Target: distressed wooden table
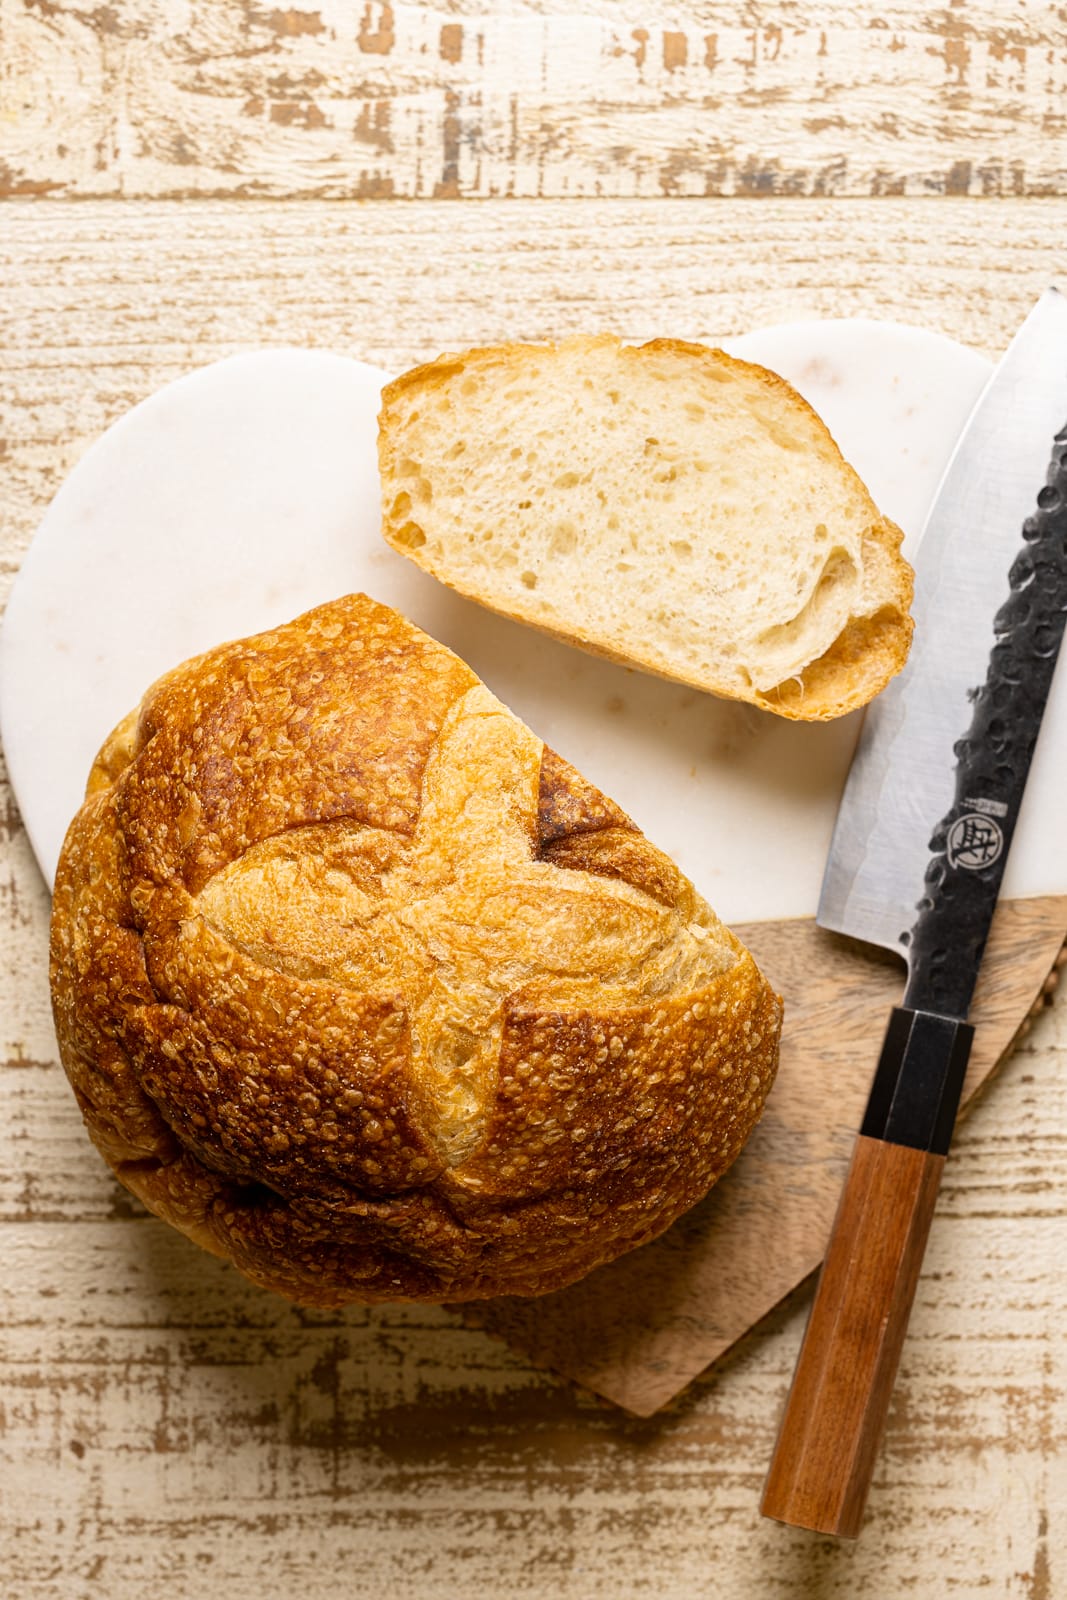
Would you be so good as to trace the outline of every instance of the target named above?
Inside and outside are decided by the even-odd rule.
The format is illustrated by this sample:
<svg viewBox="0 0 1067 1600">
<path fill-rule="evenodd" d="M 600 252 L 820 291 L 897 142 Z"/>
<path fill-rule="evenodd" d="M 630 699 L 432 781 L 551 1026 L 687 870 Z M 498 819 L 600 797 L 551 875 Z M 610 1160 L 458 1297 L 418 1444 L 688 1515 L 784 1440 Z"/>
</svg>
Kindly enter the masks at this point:
<svg viewBox="0 0 1067 1600">
<path fill-rule="evenodd" d="M 1067 18 L 1047 0 L 786 4 L 613 0 L 265 5 L 209 0 L 0 0 L 0 558 L 4 595 L 46 503 L 90 441 L 132 403 L 193 365 L 261 344 L 321 345 L 396 368 L 460 343 L 612 327 L 630 339 L 665 333 L 708 340 L 793 315 L 867 314 L 933 326 L 995 356 L 1045 283 L 1067 277 Z M 960 1132 L 948 1169 L 862 1542 L 844 1547 L 760 1521 L 757 1497 L 802 1329 L 806 1298 L 779 1312 L 662 1416 L 641 1423 L 541 1372 L 443 1311 L 402 1307 L 307 1314 L 258 1292 L 151 1220 L 112 1182 L 88 1144 L 56 1058 L 46 990 L 47 898 L 8 790 L 0 814 L 0 1028 L 0 1592 L 46 1600 L 478 1595 L 732 1597 L 1058 1596 L 1067 1594 L 1067 996 L 1054 996 Z"/>
</svg>

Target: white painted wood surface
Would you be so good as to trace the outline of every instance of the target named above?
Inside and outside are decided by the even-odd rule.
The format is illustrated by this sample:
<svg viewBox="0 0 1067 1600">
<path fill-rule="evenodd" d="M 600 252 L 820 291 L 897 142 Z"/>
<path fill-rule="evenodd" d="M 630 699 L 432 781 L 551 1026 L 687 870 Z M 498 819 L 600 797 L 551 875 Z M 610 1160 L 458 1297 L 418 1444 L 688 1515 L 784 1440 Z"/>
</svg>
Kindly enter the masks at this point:
<svg viewBox="0 0 1067 1600">
<path fill-rule="evenodd" d="M 9 799 L 1 808 L 0 925 L 4 964 L 0 1024 L 0 1592 L 38 1600 L 170 1600 L 483 1595 L 594 1600 L 624 1596 L 894 1600 L 898 1595 L 1051 1600 L 1067 1592 L 1067 1222 L 1067 1005 L 1062 995 L 1045 1011 L 962 1129 L 948 1170 L 862 1542 L 850 1549 L 761 1522 L 755 1506 L 802 1327 L 801 1305 L 784 1309 L 659 1419 L 638 1423 L 524 1363 L 444 1311 L 397 1308 L 309 1315 L 257 1292 L 142 1213 L 108 1176 L 86 1140 L 56 1057 L 46 999 L 47 899 Z M 51 494 L 96 432 L 167 378 L 215 356 L 267 342 L 338 348 L 393 368 L 464 341 L 612 326 L 633 339 L 664 331 L 709 338 L 792 315 L 869 313 L 935 326 L 994 355 L 1047 280 L 1067 277 L 1067 205 L 1057 200 L 935 200 L 438 204 L 186 203 L 8 204 L 0 209 L 0 572 L 5 591 Z M 99 30 L 50 0 L 14 10 L 2 0 L 6 43 L 42 26 L 55 31 L 55 84 Z"/>
<path fill-rule="evenodd" d="M 677 3 L 673 0 L 441 0 L 431 5 L 364 0 L 307 0 L 285 6 L 214 0 L 118 0 L 91 6 L 76 0 L 0 0 L 0 115 L 0 194 L 100 196 L 285 195 L 400 197 L 1067 194 L 1067 24 L 1054 0 L 954 0 L 938 9 L 916 0 L 873 6 L 830 0 Z"/>
</svg>

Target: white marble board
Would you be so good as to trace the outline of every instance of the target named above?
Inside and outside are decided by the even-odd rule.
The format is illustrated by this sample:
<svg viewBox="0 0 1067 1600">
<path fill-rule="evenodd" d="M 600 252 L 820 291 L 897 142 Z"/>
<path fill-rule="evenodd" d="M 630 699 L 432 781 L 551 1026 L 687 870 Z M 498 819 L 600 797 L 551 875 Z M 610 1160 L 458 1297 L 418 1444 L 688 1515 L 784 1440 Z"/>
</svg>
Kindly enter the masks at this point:
<svg viewBox="0 0 1067 1600">
<path fill-rule="evenodd" d="M 106 734 L 161 672 L 215 643 L 276 625 L 331 597 L 359 588 L 394 606 L 467 659 L 500 697 L 624 808 L 683 867 L 726 920 L 738 922 L 813 915 L 838 798 L 858 730 L 857 715 L 826 725 L 797 724 L 609 664 L 491 614 L 440 586 L 385 546 L 380 537 L 375 418 L 384 372 L 343 356 L 299 350 L 268 350 L 233 358 L 190 373 L 137 406 L 94 444 L 63 485 L 40 526 L 15 584 L 0 637 L 0 725 L 15 792 L 41 869 L 51 882 L 65 829 L 78 805 L 91 760 Z M 820 412 L 883 509 L 906 530 L 905 552 L 913 555 L 925 513 L 956 438 L 991 369 L 985 359 L 939 336 L 891 323 L 845 320 L 783 325 L 729 341 L 728 348 L 787 376 Z M 1067 892 L 1067 859 L 1040 846 L 1057 833 L 1067 756 L 1067 686 L 1059 673 L 1004 888 L 1009 897 Z"/>
</svg>

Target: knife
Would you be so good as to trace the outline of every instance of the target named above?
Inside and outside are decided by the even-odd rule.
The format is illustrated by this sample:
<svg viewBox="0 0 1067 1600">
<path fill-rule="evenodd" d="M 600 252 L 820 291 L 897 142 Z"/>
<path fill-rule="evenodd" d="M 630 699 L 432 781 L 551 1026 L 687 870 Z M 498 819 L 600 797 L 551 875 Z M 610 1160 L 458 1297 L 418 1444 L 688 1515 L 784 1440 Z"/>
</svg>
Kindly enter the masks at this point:
<svg viewBox="0 0 1067 1600">
<path fill-rule="evenodd" d="M 892 949 L 908 963 L 903 1003 L 893 1009 L 843 1190 L 763 1494 L 761 1513 L 789 1524 L 854 1539 L 859 1532 L 974 1034 L 967 1017 L 1067 617 L 1067 297 L 1050 288 L 1034 307 L 986 386 L 954 451 L 927 519 L 916 564 L 915 637 L 907 666 L 868 709 L 835 824 L 817 917 L 820 926 Z"/>
</svg>

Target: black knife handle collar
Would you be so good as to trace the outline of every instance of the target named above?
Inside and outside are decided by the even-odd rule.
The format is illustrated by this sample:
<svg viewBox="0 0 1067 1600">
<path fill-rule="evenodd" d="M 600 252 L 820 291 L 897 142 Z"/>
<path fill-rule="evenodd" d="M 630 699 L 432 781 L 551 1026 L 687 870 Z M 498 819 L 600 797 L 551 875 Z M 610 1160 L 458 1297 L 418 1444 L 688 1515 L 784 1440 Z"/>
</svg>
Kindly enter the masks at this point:
<svg viewBox="0 0 1067 1600">
<path fill-rule="evenodd" d="M 891 1015 L 861 1130 L 863 1136 L 943 1155 L 948 1151 L 975 1029 L 968 1022 L 901 1005 Z"/>
</svg>

